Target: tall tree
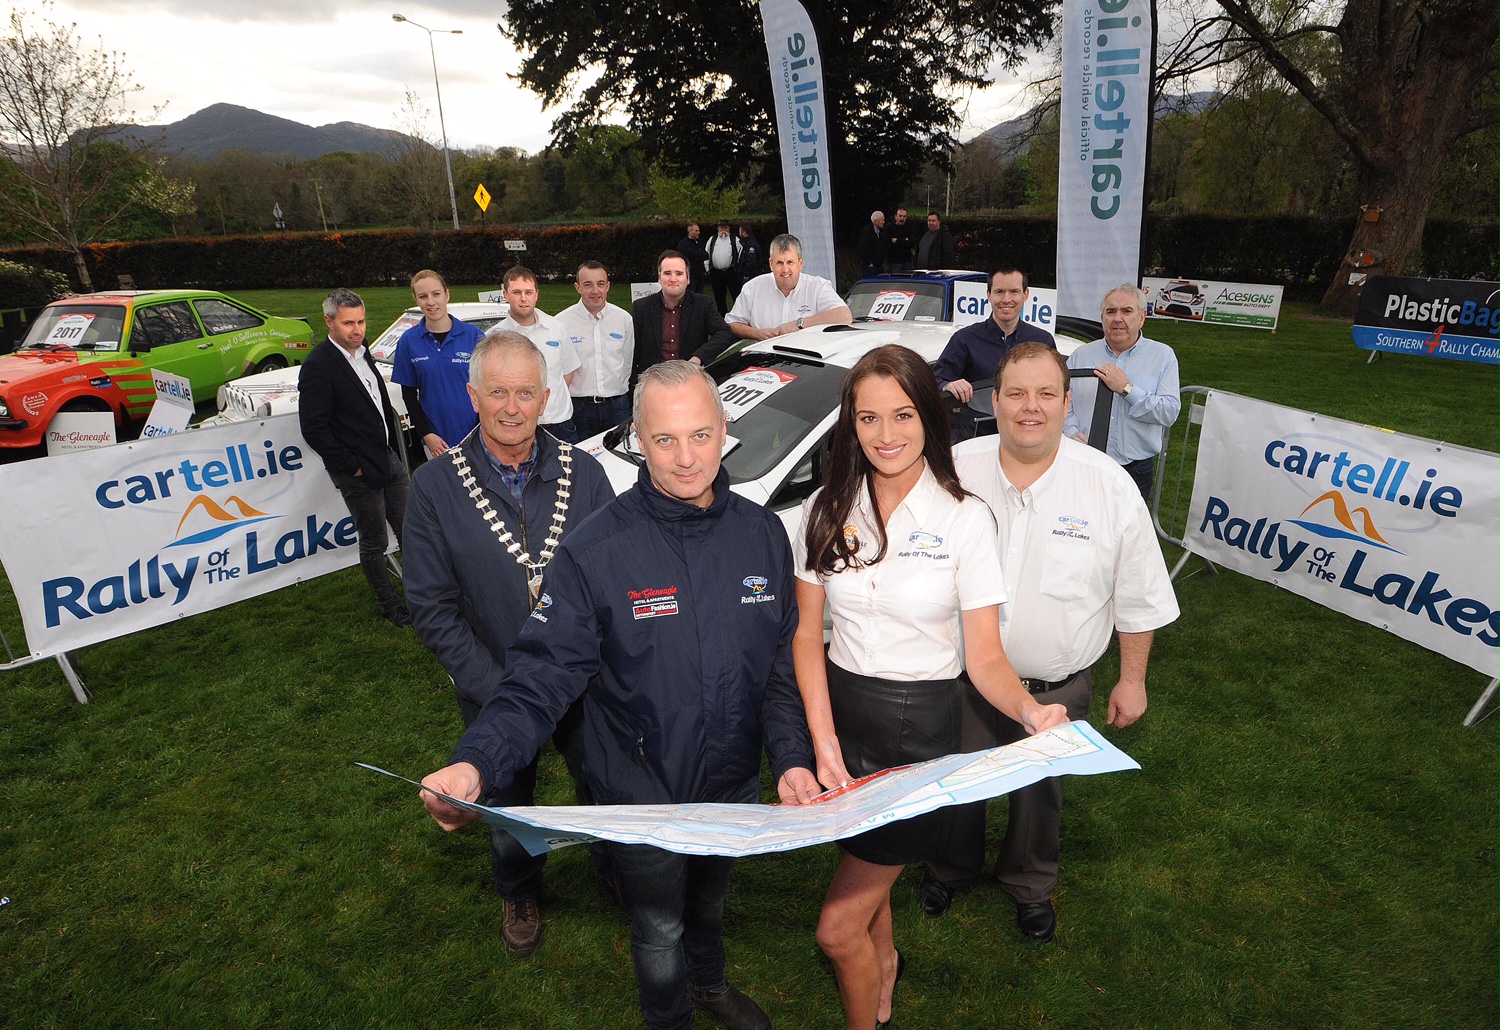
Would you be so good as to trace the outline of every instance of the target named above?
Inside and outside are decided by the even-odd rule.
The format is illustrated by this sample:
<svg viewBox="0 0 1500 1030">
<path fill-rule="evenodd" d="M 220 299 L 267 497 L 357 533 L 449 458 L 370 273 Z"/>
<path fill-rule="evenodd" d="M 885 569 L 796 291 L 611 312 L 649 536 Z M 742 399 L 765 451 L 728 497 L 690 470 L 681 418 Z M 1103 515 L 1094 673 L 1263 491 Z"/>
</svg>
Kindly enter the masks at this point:
<svg viewBox="0 0 1500 1030">
<path fill-rule="evenodd" d="M 1182 69 L 1222 65 L 1253 55 L 1268 63 L 1324 118 L 1348 148 L 1357 166 L 1359 208 L 1349 249 L 1322 302 L 1325 309 L 1350 316 L 1356 307 L 1361 273 L 1400 275 L 1420 252 L 1423 228 L 1442 181 L 1446 157 L 1466 135 L 1496 124 L 1497 5 L 1494 0 L 1228 0 L 1217 0 L 1221 16 L 1200 20 L 1176 54 Z"/>
<path fill-rule="evenodd" d="M 705 178 L 740 179 L 755 162 L 776 176 L 772 89 L 756 0 L 723 0 L 715 4 L 668 0 L 662 3 L 579 4 L 571 0 L 511 0 L 502 30 L 524 55 L 518 79 L 552 107 L 577 94 L 552 127 L 564 148 L 580 129 L 623 111 L 646 152 Z M 872 204 L 900 196 L 930 158 L 945 159 L 960 123 L 952 98 L 959 89 L 989 84 L 988 69 L 996 56 L 1011 65 L 1052 35 L 1054 0 L 958 0 L 936 4 L 918 0 L 805 0 L 821 46 L 824 97 L 831 136 L 830 163 L 840 219 L 853 222 L 866 217 Z"/>
<path fill-rule="evenodd" d="M 21 6 L 13 6 L 0 45 L 0 139 L 8 145 L 22 188 L 0 191 L 0 211 L 38 240 L 68 248 L 73 255 L 78 278 L 86 291 L 94 289 L 82 248 L 100 238 L 135 201 L 114 176 L 102 174 L 95 164 L 111 149 L 102 145 L 106 136 L 117 135 L 114 126 L 134 120 L 127 102 L 139 90 L 119 53 L 85 45 L 75 25 L 58 25 L 43 14 L 36 25 L 23 15 Z"/>
</svg>

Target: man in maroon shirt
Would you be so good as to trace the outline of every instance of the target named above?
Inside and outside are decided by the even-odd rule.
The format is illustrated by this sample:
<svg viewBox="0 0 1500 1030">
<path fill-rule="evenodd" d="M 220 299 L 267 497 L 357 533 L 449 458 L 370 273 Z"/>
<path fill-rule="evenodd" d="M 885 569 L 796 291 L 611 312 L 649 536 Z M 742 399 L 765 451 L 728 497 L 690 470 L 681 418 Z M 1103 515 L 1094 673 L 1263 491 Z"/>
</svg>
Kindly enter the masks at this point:
<svg viewBox="0 0 1500 1030">
<path fill-rule="evenodd" d="M 661 291 L 636 302 L 632 309 L 635 343 L 631 380 L 633 385 L 641 370 L 665 360 L 684 359 L 703 364 L 711 361 L 735 342 L 735 337 L 709 297 L 689 290 L 690 277 L 688 261 L 679 251 L 667 250 L 658 257 L 658 279 Z"/>
</svg>

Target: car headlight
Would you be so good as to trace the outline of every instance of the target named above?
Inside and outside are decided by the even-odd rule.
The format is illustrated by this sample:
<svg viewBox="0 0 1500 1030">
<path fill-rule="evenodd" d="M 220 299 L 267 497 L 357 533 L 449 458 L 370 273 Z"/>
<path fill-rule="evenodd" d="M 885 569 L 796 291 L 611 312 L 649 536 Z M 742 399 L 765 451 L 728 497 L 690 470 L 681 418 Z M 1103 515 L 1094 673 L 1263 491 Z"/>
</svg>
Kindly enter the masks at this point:
<svg viewBox="0 0 1500 1030">
<path fill-rule="evenodd" d="M 0 399 L 0 417 L 9 418 L 10 414 L 9 410 L 3 399 Z"/>
<path fill-rule="evenodd" d="M 216 407 L 219 412 L 223 412 L 226 406 L 226 389 L 227 383 L 219 387 L 216 393 Z"/>
<path fill-rule="evenodd" d="M 256 408 L 256 415 L 261 418 L 269 418 L 272 414 L 272 404 L 268 401 L 262 401 Z"/>
</svg>

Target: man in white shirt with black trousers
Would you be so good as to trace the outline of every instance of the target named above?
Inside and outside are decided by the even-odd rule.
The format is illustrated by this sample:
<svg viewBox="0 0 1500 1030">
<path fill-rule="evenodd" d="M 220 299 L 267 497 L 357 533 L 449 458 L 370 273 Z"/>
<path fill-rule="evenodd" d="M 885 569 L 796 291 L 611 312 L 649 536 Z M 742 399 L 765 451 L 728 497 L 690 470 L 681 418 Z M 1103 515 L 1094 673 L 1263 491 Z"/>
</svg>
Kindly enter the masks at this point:
<svg viewBox="0 0 1500 1030">
<path fill-rule="evenodd" d="M 1109 697 L 1107 723 L 1120 729 L 1135 723 L 1147 709 L 1146 673 L 1154 631 L 1177 619 L 1179 610 L 1147 507 L 1129 474 L 1110 456 L 1064 436 L 1069 381 L 1066 363 L 1057 351 L 1029 341 L 1012 349 L 999 361 L 994 400 L 999 441 L 986 436 L 955 445 L 954 458 L 963 486 L 988 502 L 996 518 L 1006 594 L 1013 600 L 999 610 L 1006 655 L 1037 702 L 1066 704 L 1070 720 L 1087 719 L 1092 698 L 1091 666 L 1103 655 L 1114 632 L 1120 640 L 1120 677 Z M 1010 816 L 995 870 L 1002 889 L 1016 902 L 1019 929 L 1027 940 L 1051 941 L 1057 924 L 1051 897 L 1058 880 L 1062 781 L 1056 776 L 1009 794 Z M 936 918 L 948 909 L 955 891 L 975 882 L 984 863 L 985 805 L 971 806 L 941 858 L 930 862 L 919 893 L 923 912 Z M 970 687 L 960 745 L 965 753 L 1021 740 L 1026 731 L 993 709 Z"/>
<path fill-rule="evenodd" d="M 557 314 L 556 320 L 575 348 L 581 363 L 569 381 L 576 440 L 585 440 L 630 418 L 629 384 L 635 347 L 632 314 L 607 301 L 610 283 L 606 267 L 596 260 L 582 262 L 577 271 L 575 286 L 581 300 Z"/>
</svg>

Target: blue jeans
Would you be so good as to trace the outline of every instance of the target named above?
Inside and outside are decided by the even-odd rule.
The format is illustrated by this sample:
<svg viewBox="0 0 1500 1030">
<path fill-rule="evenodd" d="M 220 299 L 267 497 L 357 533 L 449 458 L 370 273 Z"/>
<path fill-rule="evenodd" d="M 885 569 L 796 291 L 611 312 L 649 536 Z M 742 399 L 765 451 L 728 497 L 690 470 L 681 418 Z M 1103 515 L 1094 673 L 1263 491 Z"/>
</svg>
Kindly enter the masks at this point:
<svg viewBox="0 0 1500 1030">
<path fill-rule="evenodd" d="M 650 846 L 611 843 L 608 848 L 631 924 L 631 944 L 643 1014 L 648 1030 L 692 1030 L 694 1007 L 688 993 L 689 986 L 700 991 L 714 991 L 727 985 L 722 927 L 724 901 L 734 863 L 732 858 L 681 855 Z"/>
<path fill-rule="evenodd" d="M 503 900 L 513 902 L 525 900 L 540 901 L 543 889 L 546 854 L 533 856 L 506 830 L 490 825 L 492 875 L 497 891 Z M 552 738 L 574 783 L 574 794 L 578 805 L 593 805 L 594 801 L 583 774 L 583 703 L 581 699 L 570 706 L 556 726 Z M 534 806 L 540 753 L 527 766 L 517 771 L 510 786 L 487 795 L 484 803 L 494 806 Z M 595 869 L 604 877 L 609 873 L 608 855 L 601 844 L 591 844 L 589 848 Z M 460 696 L 458 701 L 465 728 L 472 724 L 483 708 Z"/>
<path fill-rule="evenodd" d="M 597 399 L 580 397 L 574 397 L 574 419 L 578 441 L 586 440 L 616 426 L 630 418 L 630 393 L 614 397 Z"/>
</svg>

